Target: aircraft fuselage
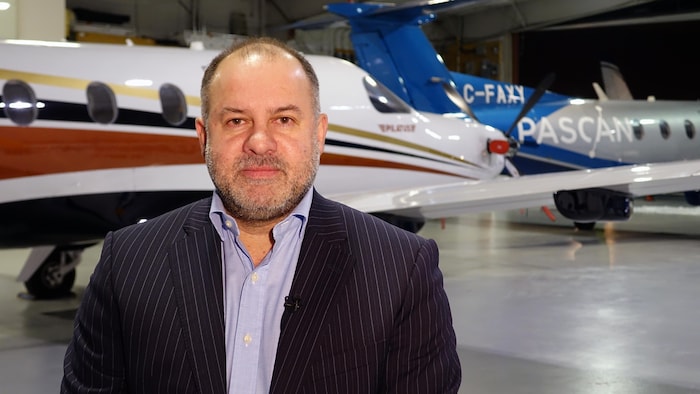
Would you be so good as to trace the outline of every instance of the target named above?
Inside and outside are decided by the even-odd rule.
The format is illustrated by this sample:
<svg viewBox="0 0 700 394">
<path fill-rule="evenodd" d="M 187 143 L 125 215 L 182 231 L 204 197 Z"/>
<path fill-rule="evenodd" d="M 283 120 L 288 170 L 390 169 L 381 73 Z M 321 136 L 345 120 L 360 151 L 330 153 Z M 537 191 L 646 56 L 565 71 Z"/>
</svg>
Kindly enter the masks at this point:
<svg viewBox="0 0 700 394">
<path fill-rule="evenodd" d="M 101 237 L 108 231 L 138 222 L 212 193 L 213 186 L 207 173 L 194 130 L 194 118 L 199 115 L 199 84 L 205 67 L 217 52 L 179 48 L 43 43 L 34 45 L 0 43 L 0 85 L 3 89 L 0 118 L 0 247 L 25 246 L 79 241 Z M 486 150 L 488 140 L 504 139 L 499 131 L 483 125 L 415 111 L 350 62 L 331 57 L 308 56 L 320 79 L 322 111 L 328 114 L 330 122 L 316 187 L 328 196 L 394 187 L 415 187 L 454 181 L 489 179 L 503 171 L 503 155 L 490 155 Z"/>
</svg>

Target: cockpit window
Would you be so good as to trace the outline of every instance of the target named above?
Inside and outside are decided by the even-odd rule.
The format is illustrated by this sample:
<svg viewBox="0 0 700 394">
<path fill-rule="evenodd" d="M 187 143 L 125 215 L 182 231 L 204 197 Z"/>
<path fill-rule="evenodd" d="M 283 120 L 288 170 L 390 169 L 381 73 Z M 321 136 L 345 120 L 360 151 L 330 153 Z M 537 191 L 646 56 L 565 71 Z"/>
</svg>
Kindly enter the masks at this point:
<svg viewBox="0 0 700 394">
<path fill-rule="evenodd" d="M 111 124 L 116 120 L 118 113 L 118 109 L 114 92 L 108 85 L 100 82 L 91 82 L 88 86 L 86 91 L 87 95 L 88 113 L 92 120 L 98 123 L 107 124 Z"/>
<path fill-rule="evenodd" d="M 2 96 L 2 106 L 7 117 L 16 124 L 23 126 L 31 124 L 37 117 L 38 112 L 37 107 L 37 102 L 35 94 L 32 88 L 25 82 L 18 80 L 9 80 L 3 85 Z"/>
<path fill-rule="evenodd" d="M 365 76 L 363 80 L 364 85 L 369 95 L 370 100 L 372 104 L 379 112 L 386 113 L 408 113 L 412 110 L 407 104 L 387 88 L 383 85 L 369 76 Z"/>
<path fill-rule="evenodd" d="M 175 126 L 181 125 L 187 118 L 187 105 L 185 97 L 182 91 L 177 86 L 167 83 L 160 86 L 159 93 L 162 111 L 162 115 L 169 124 Z"/>
</svg>

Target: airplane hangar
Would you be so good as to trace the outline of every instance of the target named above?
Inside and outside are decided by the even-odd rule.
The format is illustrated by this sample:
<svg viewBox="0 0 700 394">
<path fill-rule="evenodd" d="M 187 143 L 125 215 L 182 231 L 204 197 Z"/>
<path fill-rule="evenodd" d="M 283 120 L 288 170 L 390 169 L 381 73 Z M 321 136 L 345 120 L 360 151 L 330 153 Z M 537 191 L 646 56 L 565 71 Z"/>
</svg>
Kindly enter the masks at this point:
<svg viewBox="0 0 700 394">
<path fill-rule="evenodd" d="M 478 212 L 428 219 L 417 233 L 436 240 L 440 248 L 440 263 L 452 310 L 463 376 L 460 393 L 700 393 L 700 321 L 695 316 L 700 290 L 695 281 L 700 275 L 700 208 L 689 204 L 682 192 L 635 199 L 633 216 L 627 221 L 598 221 L 593 229 L 577 226 L 551 206 Z M 650 103 L 662 100 L 697 101 L 700 95 L 700 76 L 694 69 L 695 57 L 687 40 L 700 34 L 700 5 L 694 0 L 559 0 L 474 0 L 439 10 L 436 20 L 421 27 L 450 70 L 515 84 L 537 86 L 550 71 L 557 75 L 549 90 L 576 97 L 596 98 L 593 82 L 602 82 L 601 60 L 619 66 L 635 98 Z M 325 1 L 311 0 L 292 2 L 277 0 L 181 1 L 157 0 L 102 1 L 74 0 L 0 0 L 0 38 L 138 45 L 221 48 L 245 35 L 271 35 L 293 42 L 305 52 L 356 61 L 348 25 L 324 10 Z M 63 356 L 72 332 L 72 320 L 101 251 L 99 243 L 84 249 L 71 294 L 55 298 L 34 297 L 17 278 L 32 251 L 26 247 L 0 248 L 0 393 L 39 393 L 59 390 Z M 418 2 L 403 0 L 393 2 L 399 6 Z"/>
</svg>

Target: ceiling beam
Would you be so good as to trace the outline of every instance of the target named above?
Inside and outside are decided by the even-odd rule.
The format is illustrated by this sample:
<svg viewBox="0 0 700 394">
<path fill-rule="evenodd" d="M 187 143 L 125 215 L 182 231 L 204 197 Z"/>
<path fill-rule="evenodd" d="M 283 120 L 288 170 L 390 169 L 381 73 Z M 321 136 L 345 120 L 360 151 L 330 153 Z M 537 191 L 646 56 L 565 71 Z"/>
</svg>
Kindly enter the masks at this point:
<svg viewBox="0 0 700 394">
<path fill-rule="evenodd" d="M 653 0 L 597 0 L 575 1 L 549 0 L 511 0 L 494 2 L 495 6 L 482 8 L 475 12 L 469 12 L 461 13 L 457 10 L 451 14 L 439 15 L 438 19 L 442 21 L 442 25 L 456 36 L 461 36 L 464 42 L 477 41 L 495 38 L 510 32 L 519 32 L 547 27 L 572 20 L 599 14 L 646 3 Z"/>
</svg>

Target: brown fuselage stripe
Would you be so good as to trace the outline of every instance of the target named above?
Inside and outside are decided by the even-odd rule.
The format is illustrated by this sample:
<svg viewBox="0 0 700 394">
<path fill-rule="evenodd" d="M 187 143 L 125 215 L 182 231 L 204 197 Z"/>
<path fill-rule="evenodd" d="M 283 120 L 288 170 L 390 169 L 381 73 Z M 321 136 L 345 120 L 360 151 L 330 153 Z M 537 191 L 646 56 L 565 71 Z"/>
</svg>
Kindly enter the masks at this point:
<svg viewBox="0 0 700 394">
<path fill-rule="evenodd" d="M 33 127 L 0 127 L 0 179 L 91 170 L 162 165 L 204 163 L 196 138 L 180 136 L 86 130 L 60 129 Z"/>
<path fill-rule="evenodd" d="M 440 174 L 444 175 L 457 176 L 463 178 L 467 178 L 457 174 L 444 171 L 441 171 L 429 168 L 401 163 L 358 157 L 328 153 L 323 153 L 320 161 L 322 165 L 355 166 L 371 167 L 378 168 L 397 169 L 417 171 L 427 173 Z"/>
<path fill-rule="evenodd" d="M 197 139 L 193 137 L 93 130 L 81 130 L 32 127 L 16 127 L 0 127 L 0 180 L 30 176 L 96 170 L 164 165 L 204 164 Z M 326 165 L 353 166 L 400 169 L 455 176 L 456 174 L 425 167 L 396 162 L 329 153 L 324 153 L 321 158 L 321 164 Z"/>
</svg>

